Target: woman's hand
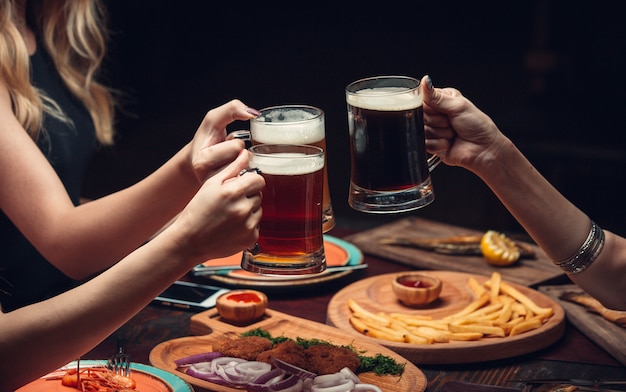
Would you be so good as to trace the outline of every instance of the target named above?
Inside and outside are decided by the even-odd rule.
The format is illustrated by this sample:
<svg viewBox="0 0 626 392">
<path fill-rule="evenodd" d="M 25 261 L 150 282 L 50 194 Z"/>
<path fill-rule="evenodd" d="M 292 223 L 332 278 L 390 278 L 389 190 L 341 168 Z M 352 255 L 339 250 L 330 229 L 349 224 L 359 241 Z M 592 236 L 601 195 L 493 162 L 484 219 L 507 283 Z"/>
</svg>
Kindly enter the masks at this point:
<svg viewBox="0 0 626 392">
<path fill-rule="evenodd" d="M 226 137 L 226 126 L 231 123 L 237 120 L 246 121 L 258 116 L 259 112 L 254 109 L 250 108 L 238 100 L 233 100 L 225 104 L 207 112 L 192 141 L 191 164 L 197 179 L 202 183 L 208 178 L 220 170 L 226 165 L 234 160 L 244 147 L 243 142 L 238 140 L 231 140 L 223 143 Z"/>
<path fill-rule="evenodd" d="M 424 102 L 424 119 L 427 149 L 430 153 L 438 155 L 446 164 L 454 166 L 461 166 L 471 170 L 480 165 L 481 161 L 493 157 L 507 139 L 499 130 L 493 121 L 457 90 L 453 88 L 445 88 L 441 89 L 432 87 L 432 82 L 428 76 L 424 76 L 421 83 Z"/>
<path fill-rule="evenodd" d="M 242 150 L 236 160 L 207 180 L 198 192 L 182 212 L 171 228 L 179 232 L 175 239 L 183 252 L 188 252 L 192 258 L 208 259 L 228 256 L 253 245 L 258 239 L 258 227 L 261 217 L 261 192 L 265 185 L 263 177 L 254 172 L 238 175 L 242 170 L 248 167 L 248 150 Z"/>
</svg>

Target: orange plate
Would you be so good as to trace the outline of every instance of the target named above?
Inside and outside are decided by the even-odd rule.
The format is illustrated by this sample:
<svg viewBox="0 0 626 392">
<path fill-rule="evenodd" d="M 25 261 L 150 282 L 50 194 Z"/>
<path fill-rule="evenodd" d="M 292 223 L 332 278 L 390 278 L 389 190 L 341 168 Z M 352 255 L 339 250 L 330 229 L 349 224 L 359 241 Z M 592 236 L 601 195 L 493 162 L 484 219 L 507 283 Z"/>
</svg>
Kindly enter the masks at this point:
<svg viewBox="0 0 626 392">
<path fill-rule="evenodd" d="M 160 369 L 145 365 L 132 363 L 131 366 L 131 377 L 136 381 L 136 390 L 143 392 L 193 392 L 191 386 L 180 378 Z M 18 389 L 16 392 L 54 392 L 58 391 L 69 392 L 77 392 L 75 388 L 63 386 L 60 380 L 48 380 L 40 378 Z M 106 361 L 101 361 L 81 360 L 81 367 L 99 367 Z M 76 368 L 75 362 L 71 364 L 64 369 Z"/>
<path fill-rule="evenodd" d="M 340 278 L 352 273 L 352 271 L 330 272 L 326 271 L 318 274 L 304 275 L 266 276 L 248 272 L 241 270 L 234 270 L 226 274 L 200 275 L 218 282 L 239 287 L 255 288 L 304 286 L 321 283 Z M 357 247 L 346 241 L 328 235 L 324 235 L 324 244 L 327 266 L 357 265 L 363 263 L 363 254 Z M 240 266 L 242 253 L 240 253 L 223 258 L 208 260 L 196 269 L 201 272 L 202 266 Z"/>
<path fill-rule="evenodd" d="M 235 337 L 256 328 L 261 328 L 269 332 L 274 336 L 285 336 L 293 339 L 300 337 L 307 339 L 316 338 L 326 340 L 338 345 L 351 345 L 366 355 L 374 356 L 378 353 L 391 357 L 399 363 L 406 363 L 404 374 L 400 377 L 396 376 L 377 376 L 372 373 L 364 373 L 359 375 L 362 382 L 377 385 L 386 392 L 420 392 L 426 389 L 426 377 L 417 367 L 392 351 L 374 342 L 356 338 L 336 328 L 323 324 L 295 317 L 268 309 L 264 318 L 244 326 L 234 325 L 222 319 L 214 308 L 192 316 L 191 323 L 192 332 L 205 335 L 179 338 L 164 342 L 156 346 L 150 353 L 150 362 L 156 367 L 171 372 L 193 385 L 213 391 L 226 392 L 236 392 L 241 390 L 218 385 L 189 376 L 184 372 L 185 368 L 178 368 L 173 361 L 192 355 L 212 351 L 212 343 L 215 338 L 225 335 Z"/>
<path fill-rule="evenodd" d="M 437 300 L 420 308 L 409 308 L 398 301 L 392 290 L 391 282 L 399 273 L 386 274 L 361 280 L 345 287 L 332 297 L 328 307 L 328 323 L 354 336 L 386 346 L 416 364 L 448 364 L 471 363 L 512 357 L 536 351 L 552 344 L 561 338 L 565 328 L 563 308 L 548 296 L 527 287 L 507 282 L 540 306 L 554 308 L 554 314 L 544 325 L 537 329 L 518 335 L 504 338 L 490 337 L 475 341 L 462 341 L 445 343 L 419 344 L 392 342 L 362 335 L 351 326 L 349 319 L 352 313 L 348 307 L 348 301 L 351 297 L 364 308 L 372 312 L 401 313 L 416 315 L 428 315 L 434 318 L 441 318 L 461 310 L 474 299 L 467 285 L 468 277 L 473 276 L 480 284 L 489 279 L 485 276 L 449 271 L 419 271 L 421 273 L 438 277 L 442 282 L 442 292 Z"/>
</svg>

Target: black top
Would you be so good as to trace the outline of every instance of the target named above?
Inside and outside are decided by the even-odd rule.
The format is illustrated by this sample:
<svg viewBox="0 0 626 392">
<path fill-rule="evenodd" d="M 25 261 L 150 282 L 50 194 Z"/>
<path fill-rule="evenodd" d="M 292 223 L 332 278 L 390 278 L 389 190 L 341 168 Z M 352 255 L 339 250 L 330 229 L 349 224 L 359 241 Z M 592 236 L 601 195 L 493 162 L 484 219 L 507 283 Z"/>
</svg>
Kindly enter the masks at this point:
<svg viewBox="0 0 626 392">
<path fill-rule="evenodd" d="M 39 138 L 38 145 L 62 181 L 74 204 L 78 206 L 83 179 L 88 165 L 96 146 L 95 128 L 91 118 L 85 107 L 65 86 L 50 57 L 38 42 L 38 49 L 31 59 L 31 76 L 33 85 L 43 91 L 59 105 L 72 123 L 67 123 L 44 114 L 44 126 L 45 130 Z M 4 213 L 0 211 L 0 254 L 2 258 L 0 265 L 0 301 L 3 311 L 7 312 L 26 305 L 37 302 L 67 290 L 77 283 L 66 276 L 44 258 L 28 241 L 7 217 Z"/>
</svg>

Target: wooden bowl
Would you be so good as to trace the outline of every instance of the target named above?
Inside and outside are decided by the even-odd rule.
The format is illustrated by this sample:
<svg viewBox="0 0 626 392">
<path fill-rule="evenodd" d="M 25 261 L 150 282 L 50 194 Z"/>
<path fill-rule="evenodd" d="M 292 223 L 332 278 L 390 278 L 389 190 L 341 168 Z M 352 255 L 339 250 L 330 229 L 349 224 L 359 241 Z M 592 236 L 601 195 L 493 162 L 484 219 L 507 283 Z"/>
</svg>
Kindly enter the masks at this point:
<svg viewBox="0 0 626 392">
<path fill-rule="evenodd" d="M 240 290 L 232 290 L 219 296 L 216 302 L 216 307 L 220 316 L 226 320 L 233 322 L 242 323 L 254 321 L 260 318 L 264 315 L 267 308 L 268 300 L 267 296 L 262 292 L 256 290 L 242 289 Z"/>
<path fill-rule="evenodd" d="M 402 303 L 409 306 L 426 305 L 436 300 L 440 295 L 442 288 L 442 282 L 438 278 L 417 273 L 408 273 L 399 275 L 392 280 L 392 288 L 394 293 Z"/>
</svg>

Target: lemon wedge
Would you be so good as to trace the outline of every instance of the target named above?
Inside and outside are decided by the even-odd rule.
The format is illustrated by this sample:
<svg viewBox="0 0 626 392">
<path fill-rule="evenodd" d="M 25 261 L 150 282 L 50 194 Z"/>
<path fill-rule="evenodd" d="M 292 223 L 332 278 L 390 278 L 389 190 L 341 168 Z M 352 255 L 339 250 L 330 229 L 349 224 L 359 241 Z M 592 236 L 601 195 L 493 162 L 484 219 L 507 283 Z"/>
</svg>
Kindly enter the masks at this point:
<svg viewBox="0 0 626 392">
<path fill-rule="evenodd" d="M 493 230 L 488 230 L 481 238 L 480 247 L 483 255 L 489 264 L 500 266 L 506 266 L 514 264 L 520 257 L 520 251 L 515 242 L 503 234 Z"/>
</svg>

